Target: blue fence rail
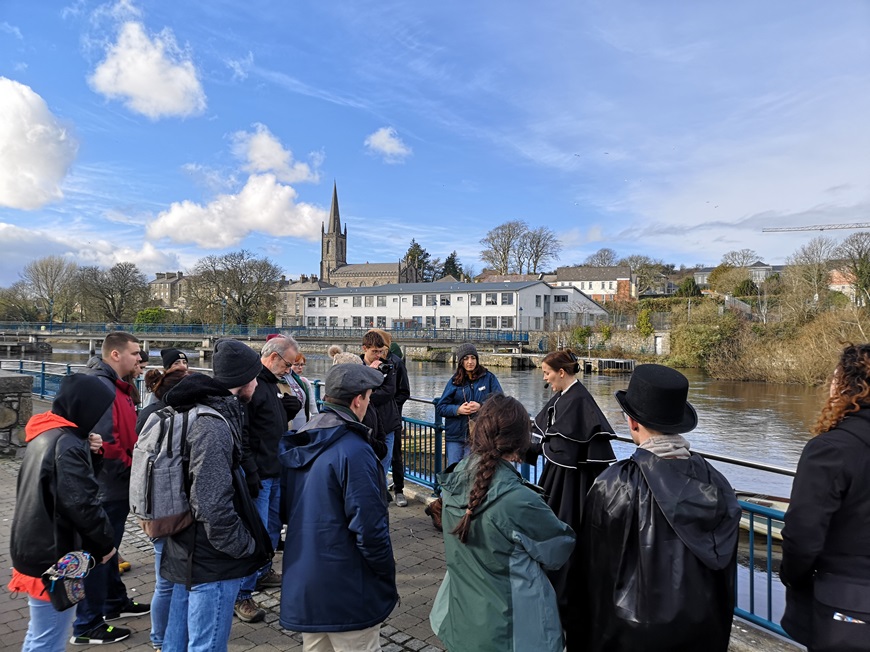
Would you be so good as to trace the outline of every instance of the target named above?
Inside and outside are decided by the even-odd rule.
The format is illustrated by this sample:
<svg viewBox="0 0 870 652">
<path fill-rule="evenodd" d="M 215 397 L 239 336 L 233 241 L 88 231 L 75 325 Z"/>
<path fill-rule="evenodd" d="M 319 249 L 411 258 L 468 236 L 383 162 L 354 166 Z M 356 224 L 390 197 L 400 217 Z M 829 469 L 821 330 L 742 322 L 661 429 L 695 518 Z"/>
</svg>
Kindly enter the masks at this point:
<svg viewBox="0 0 870 652">
<path fill-rule="evenodd" d="M 62 334 L 82 336 L 107 334 L 119 330 L 130 332 L 140 336 L 216 337 L 222 336 L 262 338 L 275 333 L 285 333 L 301 339 L 360 339 L 370 328 L 306 327 L 288 327 L 278 328 L 270 326 L 223 324 L 128 324 L 68 322 L 64 323 L 40 322 L 0 322 L 0 333 L 42 333 L 55 335 Z M 527 344 L 529 340 L 529 331 L 490 329 L 456 329 L 420 326 L 409 328 L 399 327 L 387 329 L 395 340 L 404 341 L 409 340 L 476 341 L 515 343 Z"/>
<path fill-rule="evenodd" d="M 746 580 L 738 575 L 738 595 L 748 593 L 748 597 L 742 604 L 739 599 L 734 611 L 736 615 L 765 629 L 787 637 L 774 612 L 774 591 L 775 571 L 773 562 L 775 547 L 779 545 L 774 539 L 774 530 L 781 526 L 784 515 L 783 511 L 740 500 L 740 504 L 749 521 L 748 572 Z M 443 419 L 436 412 L 433 422 L 404 416 L 402 441 L 406 478 L 434 490 L 437 485 L 437 475 L 443 471 L 445 460 Z M 63 376 L 73 373 L 84 366 L 67 364 L 19 360 L 0 360 L 0 369 L 34 376 L 33 394 L 42 398 L 50 398 L 55 394 Z M 773 473 L 794 476 L 794 470 L 721 455 L 695 451 L 706 458 Z M 540 462 L 536 467 L 526 464 L 519 465 L 521 475 L 536 483 L 543 466 Z M 316 401 L 321 402 L 322 381 L 316 379 L 313 383 Z M 437 399 L 412 397 L 408 400 L 434 406 Z M 631 442 L 630 438 L 617 436 L 617 440 Z M 756 572 L 760 567 L 761 582 L 756 579 Z M 742 581 L 748 582 L 748 587 L 741 586 Z"/>
</svg>

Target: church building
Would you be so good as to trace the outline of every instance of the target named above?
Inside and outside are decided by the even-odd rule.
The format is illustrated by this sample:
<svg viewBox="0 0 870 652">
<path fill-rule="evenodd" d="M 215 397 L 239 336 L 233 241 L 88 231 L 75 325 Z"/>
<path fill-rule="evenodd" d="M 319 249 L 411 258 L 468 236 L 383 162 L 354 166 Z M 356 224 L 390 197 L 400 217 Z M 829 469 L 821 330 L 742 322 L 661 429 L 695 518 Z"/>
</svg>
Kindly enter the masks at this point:
<svg viewBox="0 0 870 652">
<path fill-rule="evenodd" d="M 380 285 L 400 283 L 413 283 L 419 281 L 419 270 L 403 261 L 376 263 L 347 264 L 347 225 L 342 232 L 337 194 L 337 188 L 334 184 L 332 201 L 327 225 L 322 227 L 322 242 L 320 272 L 320 280 L 336 287 L 368 287 Z"/>
</svg>

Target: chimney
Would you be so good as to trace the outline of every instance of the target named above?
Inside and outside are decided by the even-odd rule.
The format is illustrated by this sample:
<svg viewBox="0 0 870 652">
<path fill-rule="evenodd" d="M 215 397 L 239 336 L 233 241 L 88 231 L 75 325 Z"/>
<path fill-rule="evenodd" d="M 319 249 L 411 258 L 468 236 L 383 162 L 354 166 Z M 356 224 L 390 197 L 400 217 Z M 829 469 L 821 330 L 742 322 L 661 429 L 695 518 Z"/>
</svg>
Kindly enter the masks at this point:
<svg viewBox="0 0 870 652">
<path fill-rule="evenodd" d="M 156 280 L 164 280 L 166 277 L 166 273 L 156 273 Z"/>
<path fill-rule="evenodd" d="M 184 276 L 183 275 L 182 271 L 178 271 L 177 274 L 177 278 L 180 279 Z"/>
</svg>

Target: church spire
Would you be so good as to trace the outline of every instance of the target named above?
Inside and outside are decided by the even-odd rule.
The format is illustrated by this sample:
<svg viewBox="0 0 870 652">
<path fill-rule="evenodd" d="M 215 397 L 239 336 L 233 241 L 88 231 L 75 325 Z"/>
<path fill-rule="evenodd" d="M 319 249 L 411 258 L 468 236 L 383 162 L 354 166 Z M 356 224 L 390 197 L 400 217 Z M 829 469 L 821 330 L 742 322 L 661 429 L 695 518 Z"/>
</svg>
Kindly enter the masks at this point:
<svg viewBox="0 0 870 652">
<path fill-rule="evenodd" d="M 340 234 L 341 232 L 340 218 L 337 194 L 337 186 L 335 180 L 334 183 L 333 193 L 328 226 L 327 233 L 333 233 Z"/>
</svg>

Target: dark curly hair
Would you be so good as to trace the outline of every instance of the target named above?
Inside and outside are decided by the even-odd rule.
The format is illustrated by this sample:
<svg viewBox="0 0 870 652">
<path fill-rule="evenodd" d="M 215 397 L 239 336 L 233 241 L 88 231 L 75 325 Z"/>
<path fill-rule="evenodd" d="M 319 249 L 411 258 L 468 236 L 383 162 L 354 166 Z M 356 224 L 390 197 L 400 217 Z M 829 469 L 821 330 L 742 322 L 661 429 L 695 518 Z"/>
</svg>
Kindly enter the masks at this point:
<svg viewBox="0 0 870 652">
<path fill-rule="evenodd" d="M 530 417 L 524 406 L 516 399 L 500 393 L 494 393 L 487 400 L 479 411 L 471 441 L 471 453 L 479 458 L 469 472 L 475 472 L 475 480 L 469 495 L 466 512 L 452 532 L 462 543 L 466 543 L 475 509 L 481 504 L 486 497 L 499 460 L 515 456 L 520 457 L 530 444 Z"/>
<path fill-rule="evenodd" d="M 832 430 L 847 416 L 870 404 L 870 344 L 853 345 L 849 344 L 844 349 L 833 375 L 832 381 L 835 385 L 834 396 L 829 396 L 812 431 L 816 435 Z"/>
</svg>

